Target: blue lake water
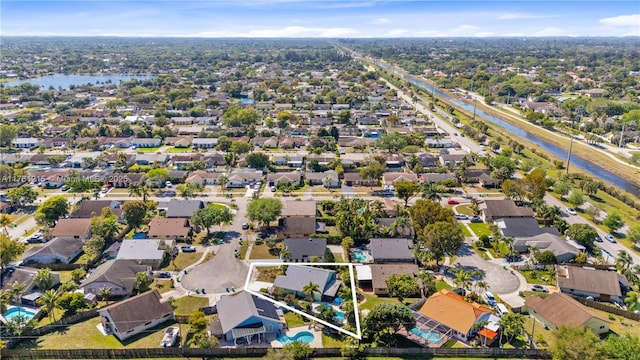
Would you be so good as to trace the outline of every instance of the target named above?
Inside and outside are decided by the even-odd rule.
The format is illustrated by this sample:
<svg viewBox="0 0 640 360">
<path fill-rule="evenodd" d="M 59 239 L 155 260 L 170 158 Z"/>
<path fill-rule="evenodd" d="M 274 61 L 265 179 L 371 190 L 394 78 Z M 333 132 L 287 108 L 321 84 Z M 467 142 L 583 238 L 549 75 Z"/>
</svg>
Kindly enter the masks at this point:
<svg viewBox="0 0 640 360">
<path fill-rule="evenodd" d="M 628 181 L 606 169 L 590 162 L 572 153 L 571 162 L 571 167 L 576 167 L 595 178 L 598 178 L 610 184 L 635 195 L 640 197 L 640 187 Z M 514 125 L 484 112 L 480 109 L 476 109 L 476 114 L 480 117 L 503 128 L 517 137 L 526 139 L 538 145 L 544 150 L 561 159 L 566 159 L 568 152 L 562 148 L 537 137 Z M 378 62 L 376 63 L 385 69 L 430 92 L 433 92 L 437 96 L 445 99 L 453 104 L 473 113 L 474 106 L 459 100 L 435 88 L 424 82 L 408 76 L 385 64 Z"/>
<path fill-rule="evenodd" d="M 27 83 L 37 85 L 46 90 L 52 87 L 56 89 L 60 88 L 68 90 L 72 84 L 76 86 L 90 84 L 98 86 L 102 86 L 112 84 L 118 85 L 121 81 L 128 81 L 134 78 L 140 80 L 144 80 L 154 78 L 150 76 L 140 76 L 118 75 L 71 75 L 58 74 L 54 75 L 24 80 L 18 80 L 4 83 L 4 86 L 15 86 Z"/>
</svg>

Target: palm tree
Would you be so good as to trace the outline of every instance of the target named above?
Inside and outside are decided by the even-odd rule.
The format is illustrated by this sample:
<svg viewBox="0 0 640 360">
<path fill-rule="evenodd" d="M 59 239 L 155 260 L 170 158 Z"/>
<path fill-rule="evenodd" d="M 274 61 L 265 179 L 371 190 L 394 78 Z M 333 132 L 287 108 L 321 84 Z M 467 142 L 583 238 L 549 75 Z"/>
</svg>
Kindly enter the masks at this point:
<svg viewBox="0 0 640 360">
<path fill-rule="evenodd" d="M 422 187 L 421 198 L 435 201 L 439 201 L 441 198 L 436 185 L 432 183 L 424 183 Z"/>
<path fill-rule="evenodd" d="M 132 182 L 129 186 L 129 196 L 132 197 L 142 197 L 142 185 L 138 183 Z"/>
<path fill-rule="evenodd" d="M 319 289 L 319 285 L 314 283 L 310 281 L 308 284 L 303 287 L 302 292 L 306 295 L 304 299 L 309 299 L 309 301 L 313 301 L 315 293 L 320 291 Z"/>
<path fill-rule="evenodd" d="M 108 305 L 108 301 L 110 296 L 111 296 L 112 290 L 112 288 L 108 286 L 104 286 L 99 289 L 99 296 L 104 302 L 105 300 L 106 305 Z"/>
<path fill-rule="evenodd" d="M 2 226 L 4 231 L 6 235 L 9 235 L 8 230 L 8 226 L 9 228 L 12 224 L 12 219 L 11 215 L 5 214 L 1 214 L 0 217 L 0 226 Z"/>
<path fill-rule="evenodd" d="M 618 254 L 618 258 L 616 262 L 616 265 L 623 269 L 623 272 L 627 272 L 632 264 L 633 264 L 633 259 L 629 253 L 625 250 L 620 250 Z"/>
<path fill-rule="evenodd" d="M 38 289 L 42 291 L 51 289 L 54 284 L 54 276 L 52 272 L 47 268 L 43 268 L 38 270 L 33 279 L 34 282 L 38 288 Z"/>
<path fill-rule="evenodd" d="M 465 290 L 468 290 L 472 282 L 471 279 L 472 275 L 470 271 L 459 269 L 458 269 L 455 274 L 456 275 L 453 281 L 454 284 L 459 287 Z"/>
<path fill-rule="evenodd" d="M 224 195 L 225 189 L 229 181 L 228 176 L 225 174 L 223 174 L 218 180 L 218 184 L 219 184 L 223 195 Z"/>
<path fill-rule="evenodd" d="M 483 281 L 479 281 L 476 283 L 476 287 L 483 293 L 487 291 L 490 287 L 487 282 Z"/>
<path fill-rule="evenodd" d="M 633 291 L 627 292 L 627 296 L 624 300 L 625 304 L 627 304 L 628 310 L 628 311 L 632 312 L 636 310 L 639 306 L 640 299 L 637 292 Z"/>
<path fill-rule="evenodd" d="M 399 216 L 389 227 L 389 233 L 393 238 L 393 236 L 406 235 L 405 233 L 406 228 L 410 226 L 410 220 L 408 217 L 404 216 Z"/>
<path fill-rule="evenodd" d="M 50 289 L 45 291 L 37 301 L 38 304 L 45 307 L 47 311 L 49 318 L 52 322 L 56 322 L 55 315 L 55 308 L 57 307 L 60 296 L 60 292 Z"/>
<path fill-rule="evenodd" d="M 0 312 L 4 314 L 7 310 L 7 306 L 11 301 L 11 293 L 8 291 L 4 290 L 0 290 Z"/>
<path fill-rule="evenodd" d="M 291 252 L 285 246 L 280 252 L 280 256 L 282 260 L 286 261 L 290 260 L 291 254 Z"/>
</svg>

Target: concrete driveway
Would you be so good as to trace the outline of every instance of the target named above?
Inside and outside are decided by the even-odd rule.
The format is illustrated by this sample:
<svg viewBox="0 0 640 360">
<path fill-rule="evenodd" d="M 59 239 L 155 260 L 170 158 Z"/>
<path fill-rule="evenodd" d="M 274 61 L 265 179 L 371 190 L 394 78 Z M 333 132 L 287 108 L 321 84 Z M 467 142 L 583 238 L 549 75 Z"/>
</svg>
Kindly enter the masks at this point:
<svg viewBox="0 0 640 360">
<path fill-rule="evenodd" d="M 193 291 L 195 288 L 206 289 L 206 293 L 224 293 L 234 287 L 237 291 L 242 289 L 246 280 L 249 268 L 245 261 L 234 258 L 234 250 L 240 248 L 239 241 L 241 239 L 246 240 L 246 230 L 242 230 L 242 223 L 249 221 L 245 217 L 247 204 L 249 199 L 241 197 L 236 197 L 235 200 L 238 206 L 238 210 L 231 225 L 223 227 L 222 230 L 226 232 L 225 239 L 225 243 L 221 245 L 214 245 L 219 247 L 214 258 L 195 267 L 187 274 L 182 276 L 182 285 L 185 289 Z"/>
<path fill-rule="evenodd" d="M 512 274 L 499 265 L 488 261 L 483 258 L 475 252 L 471 245 L 465 242 L 458 252 L 456 261 L 450 268 L 461 268 L 481 271 L 484 277 L 483 281 L 487 282 L 489 286 L 489 291 L 495 294 L 505 294 L 512 293 L 518 290 L 520 286 L 520 281 L 518 277 Z M 456 277 L 450 270 L 446 275 L 452 280 Z"/>
</svg>

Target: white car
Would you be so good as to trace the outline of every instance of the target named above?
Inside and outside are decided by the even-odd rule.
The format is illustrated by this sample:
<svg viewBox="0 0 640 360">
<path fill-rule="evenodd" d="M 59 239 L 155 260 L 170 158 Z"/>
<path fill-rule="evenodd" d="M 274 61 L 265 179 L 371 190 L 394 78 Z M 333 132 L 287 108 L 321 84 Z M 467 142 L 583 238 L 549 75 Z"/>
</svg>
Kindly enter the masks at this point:
<svg viewBox="0 0 640 360">
<path fill-rule="evenodd" d="M 567 208 L 566 211 L 569 215 L 577 215 L 577 213 L 575 209 L 571 208 Z"/>
<path fill-rule="evenodd" d="M 608 234 L 606 236 L 605 234 L 605 239 L 612 243 L 617 243 L 617 240 L 612 235 Z"/>
</svg>

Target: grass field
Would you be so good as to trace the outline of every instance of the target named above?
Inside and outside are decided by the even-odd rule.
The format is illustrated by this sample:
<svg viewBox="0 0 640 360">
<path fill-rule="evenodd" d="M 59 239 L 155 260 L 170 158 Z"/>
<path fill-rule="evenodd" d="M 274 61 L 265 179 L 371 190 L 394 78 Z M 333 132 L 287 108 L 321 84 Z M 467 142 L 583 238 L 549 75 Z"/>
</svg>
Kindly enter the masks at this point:
<svg viewBox="0 0 640 360">
<path fill-rule="evenodd" d="M 492 235 L 488 224 L 484 223 L 469 223 L 468 225 L 478 238 L 479 237 L 483 235 L 487 235 L 488 236 Z"/>
<path fill-rule="evenodd" d="M 470 231 L 468 227 L 461 224 L 461 228 L 463 232 L 465 237 L 473 237 L 473 235 Z"/>
<path fill-rule="evenodd" d="M 457 205 L 459 206 L 455 207 L 455 210 L 457 213 L 466 215 L 471 216 L 473 215 L 473 211 L 471 209 L 469 205 L 465 204 L 461 205 Z"/>
<path fill-rule="evenodd" d="M 307 325 L 308 321 L 305 322 L 307 319 L 293 312 L 287 312 L 284 316 L 288 327 L 291 328 Z"/>
<path fill-rule="evenodd" d="M 171 280 L 167 279 L 154 279 L 154 281 L 151 286 L 151 289 L 157 289 L 161 294 L 169 291 L 172 290 L 171 286 Z"/>
<path fill-rule="evenodd" d="M 555 276 L 552 276 L 549 271 L 536 270 L 534 271 L 519 271 L 527 281 L 528 283 L 533 284 L 549 285 L 556 286 L 556 281 Z"/>
<path fill-rule="evenodd" d="M 205 297 L 185 296 L 174 300 L 172 304 L 175 308 L 175 315 L 190 315 L 196 311 L 200 308 L 205 307 L 209 305 L 209 299 Z"/>
<path fill-rule="evenodd" d="M 183 148 L 171 147 L 166 150 L 169 153 L 182 153 L 191 152 L 192 150 L 192 148 L 191 147 Z"/>
<path fill-rule="evenodd" d="M 251 259 L 276 259 L 279 257 L 269 252 L 269 248 L 266 244 L 256 245 L 254 244 L 252 247 L 251 253 L 249 257 Z M 281 248 L 282 244 L 277 244 L 276 248 Z"/>
<path fill-rule="evenodd" d="M 161 269 L 166 270 L 175 271 L 184 269 L 197 261 L 201 258 L 203 254 L 202 252 L 188 253 L 180 252 L 176 257 L 173 262 L 168 262 L 166 266 Z"/>
</svg>

